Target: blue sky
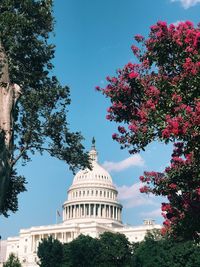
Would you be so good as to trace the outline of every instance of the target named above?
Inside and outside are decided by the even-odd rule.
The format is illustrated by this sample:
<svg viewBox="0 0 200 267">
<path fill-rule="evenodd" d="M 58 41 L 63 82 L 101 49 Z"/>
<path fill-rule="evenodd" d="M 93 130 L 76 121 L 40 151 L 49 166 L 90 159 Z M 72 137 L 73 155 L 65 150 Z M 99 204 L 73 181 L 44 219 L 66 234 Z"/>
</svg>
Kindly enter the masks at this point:
<svg viewBox="0 0 200 267">
<path fill-rule="evenodd" d="M 175 23 L 179 21 L 191 20 L 195 23 L 199 23 L 200 4 L 198 0 L 152 0 L 142 0 L 138 1 L 130 0 L 55 0 L 54 11 L 56 20 L 55 31 L 55 36 L 51 41 L 56 44 L 55 65 L 55 73 L 63 84 L 67 84 L 71 89 L 71 96 L 72 102 L 68 116 L 72 131 L 81 131 L 85 139 L 84 144 L 87 150 L 90 149 L 92 136 L 95 136 L 100 163 L 108 168 L 119 191 L 119 197 L 124 207 L 123 212 L 123 221 L 128 224 L 137 225 L 141 224 L 144 218 L 154 218 L 158 224 L 163 222 L 160 213 L 160 205 L 161 199 L 156 197 L 148 197 L 139 193 L 139 176 L 146 170 L 162 171 L 169 161 L 172 147 L 163 144 L 153 143 L 141 154 L 131 158 L 127 151 L 121 150 L 118 144 L 113 141 L 111 137 L 116 128 L 116 124 L 108 122 L 105 118 L 106 110 L 110 102 L 94 90 L 95 85 L 105 86 L 105 76 L 114 75 L 116 69 L 121 67 L 129 61 L 135 61 L 130 48 L 134 42 L 132 37 L 136 34 L 141 34 L 147 36 L 150 26 L 160 20 Z M 25 175 L 28 182 L 27 187 L 28 191 L 19 196 L 19 210 L 16 214 L 12 214 L 7 218 L 0 217 L 0 234 L 3 239 L 11 236 L 18 235 L 20 229 L 38 225 L 52 224 L 56 222 L 56 209 L 61 210 L 62 203 L 67 199 L 67 189 L 71 184 L 73 177 L 66 164 L 45 154 L 44 156 L 35 155 L 30 163 L 24 167 L 18 166 L 19 172 Z"/>
</svg>

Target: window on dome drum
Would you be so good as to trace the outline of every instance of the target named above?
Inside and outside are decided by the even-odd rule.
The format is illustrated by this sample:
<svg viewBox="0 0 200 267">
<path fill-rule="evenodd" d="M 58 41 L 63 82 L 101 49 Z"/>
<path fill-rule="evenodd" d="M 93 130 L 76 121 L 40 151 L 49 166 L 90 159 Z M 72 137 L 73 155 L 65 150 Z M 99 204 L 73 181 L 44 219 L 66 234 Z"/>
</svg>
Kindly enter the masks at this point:
<svg viewBox="0 0 200 267">
<path fill-rule="evenodd" d="M 96 191 L 96 197 L 98 195 L 98 191 Z"/>
<path fill-rule="evenodd" d="M 91 192 L 91 195 L 93 195 L 93 189 Z"/>
<path fill-rule="evenodd" d="M 89 189 L 87 192 L 87 195 L 89 195 Z"/>
<path fill-rule="evenodd" d="M 79 191 L 79 196 L 81 196 L 81 191 Z"/>
<path fill-rule="evenodd" d="M 106 196 L 106 192 L 104 190 L 104 198 Z"/>
<path fill-rule="evenodd" d="M 85 195 L 85 191 L 83 191 L 83 197 Z"/>
<path fill-rule="evenodd" d="M 100 196 L 102 196 L 102 191 L 100 191 Z"/>
</svg>

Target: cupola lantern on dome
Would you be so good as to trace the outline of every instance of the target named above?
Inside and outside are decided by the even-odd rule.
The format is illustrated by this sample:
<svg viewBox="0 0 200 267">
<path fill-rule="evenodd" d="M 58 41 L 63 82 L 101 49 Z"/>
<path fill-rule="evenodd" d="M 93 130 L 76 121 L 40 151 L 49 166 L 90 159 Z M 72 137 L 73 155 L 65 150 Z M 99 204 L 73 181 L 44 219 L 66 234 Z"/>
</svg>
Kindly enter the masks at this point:
<svg viewBox="0 0 200 267">
<path fill-rule="evenodd" d="M 93 161 L 97 162 L 98 160 L 98 156 L 97 158 L 98 154 L 99 153 L 97 153 L 95 144 L 96 142 L 94 137 L 93 136 L 92 142 L 91 151 L 90 149 L 89 155 L 92 162 L 93 164 Z"/>
<path fill-rule="evenodd" d="M 68 191 L 68 199 L 64 202 L 63 207 L 63 221 L 71 221 L 76 223 L 81 222 L 85 222 L 91 220 L 103 223 L 112 223 L 121 224 L 121 219 L 122 205 L 118 201 L 117 197 L 118 193 L 112 181 L 112 177 L 110 175 L 98 162 L 97 152 L 94 138 L 93 136 L 91 149 L 89 153 L 92 165 L 91 169 L 87 168 L 78 172 L 74 177 L 72 184 Z"/>
</svg>

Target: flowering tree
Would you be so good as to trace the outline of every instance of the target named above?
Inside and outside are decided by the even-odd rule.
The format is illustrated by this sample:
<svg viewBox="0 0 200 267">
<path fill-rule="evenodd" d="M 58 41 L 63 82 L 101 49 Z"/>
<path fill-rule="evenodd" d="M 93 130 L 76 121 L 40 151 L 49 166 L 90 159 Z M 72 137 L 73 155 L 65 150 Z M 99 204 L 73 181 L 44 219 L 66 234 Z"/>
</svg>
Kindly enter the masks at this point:
<svg viewBox="0 0 200 267">
<path fill-rule="evenodd" d="M 153 141 L 158 140 L 167 143 L 174 142 L 174 149 L 171 160 L 171 165 L 165 169 L 163 174 L 155 172 L 146 172 L 139 178 L 145 185 L 141 188 L 141 192 L 164 196 L 168 197 L 168 203 L 162 203 L 162 213 L 165 218 L 163 232 L 172 235 L 186 239 L 198 239 L 200 231 L 200 225 L 199 221 L 200 211 L 200 159 L 199 155 L 200 149 L 200 68 L 200 26 L 194 27 L 191 22 L 187 21 L 179 23 L 176 27 L 174 24 L 168 25 L 164 22 L 159 22 L 151 27 L 149 35 L 147 39 L 140 35 L 135 36 L 138 46 L 132 46 L 132 51 L 138 60 L 137 64 L 128 63 L 123 69 L 118 69 L 116 77 L 107 77 L 108 85 L 104 88 L 97 87 L 106 97 L 110 98 L 112 104 L 108 111 L 107 119 L 119 123 L 118 132 L 113 134 L 113 139 L 120 143 L 121 148 L 128 148 L 130 153 L 135 153 L 145 149 L 146 146 Z"/>
</svg>

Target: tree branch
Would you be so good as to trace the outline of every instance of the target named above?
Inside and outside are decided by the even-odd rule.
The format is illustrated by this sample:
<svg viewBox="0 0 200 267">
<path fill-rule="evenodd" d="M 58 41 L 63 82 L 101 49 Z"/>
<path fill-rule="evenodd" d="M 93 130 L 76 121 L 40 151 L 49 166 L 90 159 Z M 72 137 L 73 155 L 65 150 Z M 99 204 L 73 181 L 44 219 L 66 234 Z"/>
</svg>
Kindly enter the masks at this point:
<svg viewBox="0 0 200 267">
<path fill-rule="evenodd" d="M 19 155 L 13 160 L 12 159 L 11 165 L 11 169 L 23 155 L 26 150 L 31 148 L 31 146 L 28 146 L 28 143 L 21 151 Z"/>
</svg>

